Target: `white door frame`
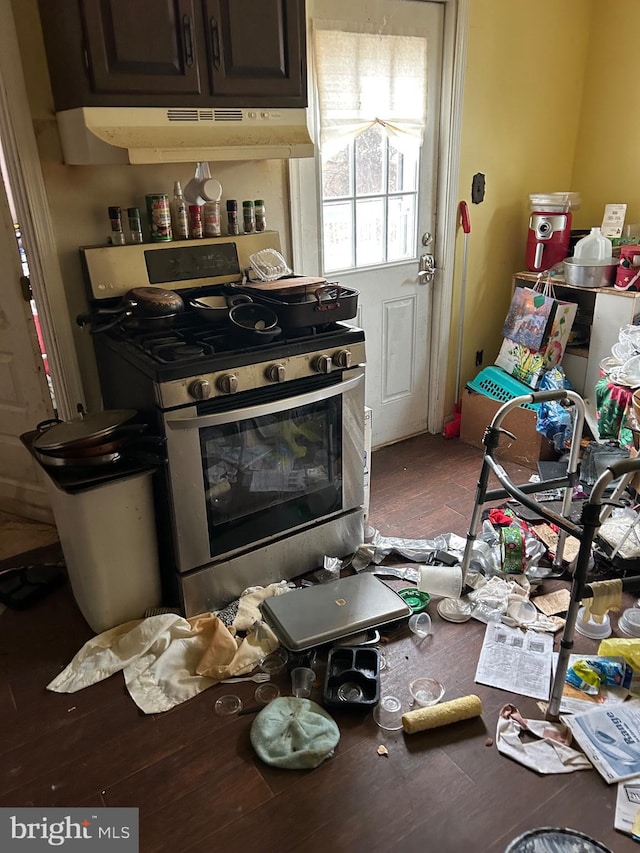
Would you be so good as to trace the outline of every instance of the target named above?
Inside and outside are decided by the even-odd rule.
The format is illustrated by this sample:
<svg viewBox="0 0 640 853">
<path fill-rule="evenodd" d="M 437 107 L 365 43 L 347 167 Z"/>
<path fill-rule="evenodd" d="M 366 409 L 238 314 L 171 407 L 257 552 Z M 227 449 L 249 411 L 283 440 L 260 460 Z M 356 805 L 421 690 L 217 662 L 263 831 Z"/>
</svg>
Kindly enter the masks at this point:
<svg viewBox="0 0 640 853">
<path fill-rule="evenodd" d="M 28 260 L 32 292 L 38 311 L 59 417 L 65 421 L 76 415 L 78 403 L 86 404 L 73 336 L 72 325 L 62 278 L 55 239 L 22 68 L 14 19 L 10 0 L 0 0 L 0 134 L 13 198 L 21 229 L 23 243 Z"/>
<path fill-rule="evenodd" d="M 435 254 L 437 273 L 433 288 L 427 428 L 430 433 L 441 433 L 445 414 L 445 401 L 454 275 L 455 242 L 458 223 L 458 197 L 464 73 L 466 64 L 467 36 L 470 0 L 427 0 L 427 2 L 445 2 L 445 8 L 440 129 L 438 160 Z M 318 210 L 303 216 L 301 200 L 311 192 L 318 194 L 319 178 L 314 160 L 289 160 L 289 185 L 291 204 L 292 257 L 294 269 L 303 270 L 308 274 L 320 274 L 320 250 L 322 239 Z M 314 109 L 314 94 L 310 92 L 310 109 Z M 312 37 L 308 32 L 308 45 Z"/>
</svg>

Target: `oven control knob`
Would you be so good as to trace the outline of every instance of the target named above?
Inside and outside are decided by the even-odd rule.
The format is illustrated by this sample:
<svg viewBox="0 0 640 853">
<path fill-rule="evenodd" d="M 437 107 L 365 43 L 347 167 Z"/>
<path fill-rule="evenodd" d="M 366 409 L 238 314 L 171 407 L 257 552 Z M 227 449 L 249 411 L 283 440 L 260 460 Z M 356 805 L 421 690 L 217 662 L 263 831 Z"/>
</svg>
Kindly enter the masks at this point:
<svg viewBox="0 0 640 853">
<path fill-rule="evenodd" d="M 350 350 L 344 349 L 345 350 L 340 350 L 334 354 L 333 359 L 338 366 L 342 368 L 350 368 L 352 365 L 352 354 Z"/>
<path fill-rule="evenodd" d="M 325 355 L 321 355 L 313 360 L 312 365 L 313 369 L 317 372 L 327 374 L 331 372 L 333 367 L 333 362 L 331 356 Z"/>
<path fill-rule="evenodd" d="M 268 380 L 275 383 L 282 382 L 285 380 L 286 372 L 285 366 L 281 363 L 277 363 L 269 366 L 266 370 L 266 376 Z"/>
<path fill-rule="evenodd" d="M 219 390 L 226 394 L 232 394 L 238 392 L 238 380 L 236 374 L 223 374 L 217 379 L 216 384 Z"/>
<path fill-rule="evenodd" d="M 204 400 L 210 398 L 212 391 L 211 386 L 208 380 L 200 379 L 190 384 L 189 391 L 194 398 L 198 400 Z"/>
</svg>

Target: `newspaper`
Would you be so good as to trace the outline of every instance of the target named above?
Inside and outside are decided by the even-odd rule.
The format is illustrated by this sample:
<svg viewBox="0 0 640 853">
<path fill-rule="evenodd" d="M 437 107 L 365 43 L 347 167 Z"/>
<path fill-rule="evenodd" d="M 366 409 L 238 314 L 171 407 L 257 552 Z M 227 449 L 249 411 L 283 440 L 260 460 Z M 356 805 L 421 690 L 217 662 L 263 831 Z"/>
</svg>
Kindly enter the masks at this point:
<svg viewBox="0 0 640 853">
<path fill-rule="evenodd" d="M 513 628 L 491 621 L 487 626 L 475 677 L 476 682 L 537 699 L 549 700 L 553 642 L 553 637 L 547 634 Z"/>
<path fill-rule="evenodd" d="M 640 826 L 638 826 L 640 819 L 640 778 L 626 782 L 621 782 L 618 784 L 614 824 L 616 830 L 630 834 L 636 840 L 640 840 Z"/>
<path fill-rule="evenodd" d="M 606 706 L 584 713 L 563 716 L 562 720 L 570 729 L 576 740 L 594 766 L 608 783 L 625 781 L 640 775 L 640 700 L 632 700 L 612 707 Z"/>
</svg>

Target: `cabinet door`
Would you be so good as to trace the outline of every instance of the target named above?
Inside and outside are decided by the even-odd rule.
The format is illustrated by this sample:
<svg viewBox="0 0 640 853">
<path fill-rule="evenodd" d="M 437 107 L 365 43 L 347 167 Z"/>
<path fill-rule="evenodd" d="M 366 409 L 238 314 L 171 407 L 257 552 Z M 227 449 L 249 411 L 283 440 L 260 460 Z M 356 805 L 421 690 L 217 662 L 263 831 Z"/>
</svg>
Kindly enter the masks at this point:
<svg viewBox="0 0 640 853">
<path fill-rule="evenodd" d="M 301 107 L 307 105 L 306 78 L 306 37 L 304 0 L 203 0 L 208 51 L 210 83 L 213 97 L 226 96 L 237 106 Z"/>
<path fill-rule="evenodd" d="M 88 55 L 88 61 L 92 92 L 100 94 L 199 94 L 201 90 L 196 32 L 199 22 L 195 18 L 194 0 L 155 0 L 152 4 L 146 0 L 81 0 L 80 4 Z"/>
<path fill-rule="evenodd" d="M 189 106 L 210 105 L 209 85 L 205 68 L 203 77 L 197 61 L 207 64 L 201 10 L 197 0 L 48 0 L 39 0 L 39 9 L 56 111 L 85 106 Z"/>
</svg>

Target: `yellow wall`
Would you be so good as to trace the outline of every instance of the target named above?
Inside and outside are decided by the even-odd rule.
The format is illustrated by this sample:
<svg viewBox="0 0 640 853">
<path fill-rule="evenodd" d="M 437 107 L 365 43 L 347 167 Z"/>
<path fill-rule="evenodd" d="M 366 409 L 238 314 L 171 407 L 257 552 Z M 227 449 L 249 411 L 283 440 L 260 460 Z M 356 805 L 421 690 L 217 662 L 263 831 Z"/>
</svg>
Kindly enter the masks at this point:
<svg viewBox="0 0 640 853">
<path fill-rule="evenodd" d="M 578 131 L 572 184 L 582 193 L 583 206 L 576 216 L 580 228 L 601 224 L 605 203 L 627 203 L 626 223 L 640 223 L 640 185 L 638 181 L 638 161 L 640 141 L 640 112 L 635 105 L 638 76 L 637 22 L 640 5 L 637 0 L 610 0 L 606 3 L 595 3 L 593 14 L 587 64 L 585 69 L 583 102 Z"/>
<path fill-rule="evenodd" d="M 501 329 L 509 304 L 512 273 L 524 269 L 528 219 L 528 197 L 530 193 L 573 190 L 572 172 L 577 137 L 593 0 L 471 0 L 463 114 L 459 199 L 468 201 L 472 226 L 469 238 L 461 386 L 479 371 L 475 364 L 475 352 L 484 350 L 484 366 L 494 362 L 501 340 Z M 463 231 L 459 227 L 456 244 L 455 289 L 447 389 L 449 393 L 445 413 L 453 410 L 462 262 Z M 473 175 L 479 172 L 486 176 L 486 196 L 481 204 L 471 204 L 471 186 Z"/>
</svg>

